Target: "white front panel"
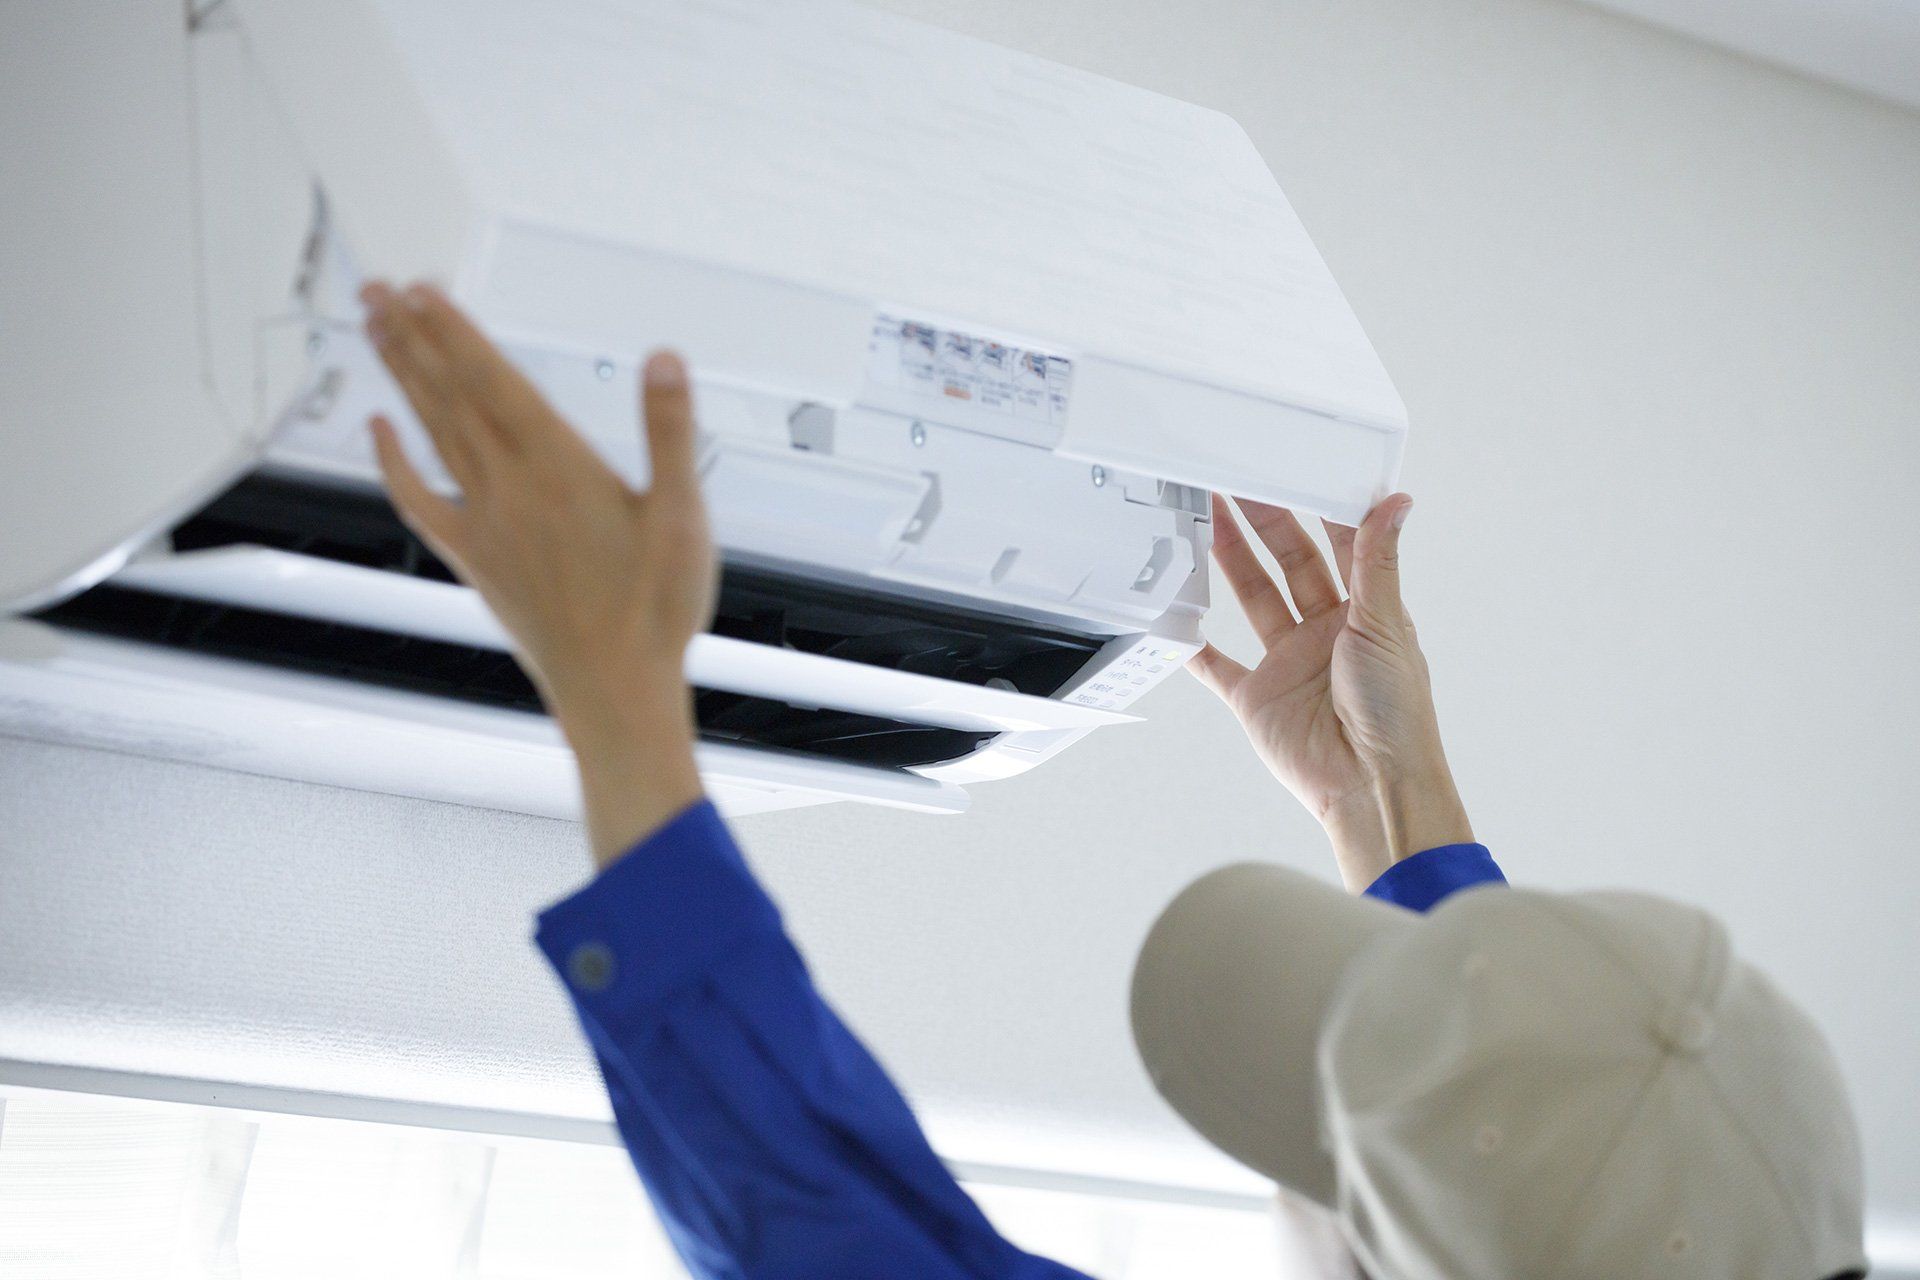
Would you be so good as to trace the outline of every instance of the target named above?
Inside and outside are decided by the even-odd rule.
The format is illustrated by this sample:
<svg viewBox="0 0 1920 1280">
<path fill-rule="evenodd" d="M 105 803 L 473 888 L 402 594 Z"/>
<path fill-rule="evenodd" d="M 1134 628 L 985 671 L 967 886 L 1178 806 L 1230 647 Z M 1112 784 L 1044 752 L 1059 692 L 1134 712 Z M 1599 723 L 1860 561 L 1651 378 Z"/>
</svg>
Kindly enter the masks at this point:
<svg viewBox="0 0 1920 1280">
<path fill-rule="evenodd" d="M 1237 124 L 1217 113 L 836 0 L 483 0 L 459 5 L 442 0 L 245 0 L 239 7 L 268 80 L 279 87 L 362 265 L 372 273 L 445 278 L 501 335 L 619 357 L 671 342 L 720 379 L 840 405 L 872 394 L 867 345 L 876 324 L 898 318 L 1072 361 L 1096 358 L 1152 376 L 1172 431 L 1135 431 L 1122 403 L 1003 426 L 1014 437 L 1163 477 L 1180 474 L 1350 518 L 1354 491 L 1377 497 L 1392 482 L 1405 411 L 1346 302 L 1273 178 Z M 1284 427 L 1305 409 L 1335 431 L 1377 427 L 1387 446 L 1326 482 L 1324 452 L 1295 463 Z M 368 76 L 401 123 L 392 127 L 333 97 Z M 375 180 L 410 160 L 460 176 L 443 191 Z M 922 416 L 983 430 L 976 401 L 934 398 Z M 1190 389 L 1241 392 L 1261 413 L 1218 415 Z M 422 227 L 466 227 L 446 241 L 424 244 Z M 377 53 L 353 52 L 372 32 L 382 39 Z"/>
<path fill-rule="evenodd" d="M 825 441 L 799 441 L 789 420 L 803 399 L 726 380 L 709 368 L 697 374 L 696 398 L 703 436 L 703 477 L 715 538 L 731 558 L 780 562 L 804 575 L 853 582 L 878 577 L 911 594 L 931 594 L 1010 615 L 1100 633 L 1190 628 L 1200 603 L 1181 600 L 1206 556 L 1208 527 L 1200 494 L 1169 494 L 1143 470 L 1104 466 L 987 433 L 865 408 L 815 406 L 831 422 Z M 265 460 L 285 469 L 378 484 L 366 419 L 378 411 L 395 421 L 410 453 L 433 484 L 454 488 L 396 388 L 359 331 L 342 324 L 317 327 L 315 376 L 281 420 Z M 515 343 L 511 356 L 622 477 L 642 488 L 648 481 L 634 359 Z M 1301 448 L 1303 483 L 1345 484 L 1378 468 L 1387 434 L 1342 423 L 1370 452 L 1359 466 L 1352 448 L 1332 460 Z M 688 335 L 715 351 L 754 324 L 725 325 L 720 314 L 688 312 L 714 320 L 713 329 Z M 1192 604 L 1192 616 L 1170 621 L 1169 612 Z M 640 297 L 650 293 L 644 277 L 631 286 Z M 1085 393 L 1104 396 L 1106 385 L 1096 380 Z M 1153 411 L 1151 396 L 1141 396 L 1139 412 Z"/>
</svg>

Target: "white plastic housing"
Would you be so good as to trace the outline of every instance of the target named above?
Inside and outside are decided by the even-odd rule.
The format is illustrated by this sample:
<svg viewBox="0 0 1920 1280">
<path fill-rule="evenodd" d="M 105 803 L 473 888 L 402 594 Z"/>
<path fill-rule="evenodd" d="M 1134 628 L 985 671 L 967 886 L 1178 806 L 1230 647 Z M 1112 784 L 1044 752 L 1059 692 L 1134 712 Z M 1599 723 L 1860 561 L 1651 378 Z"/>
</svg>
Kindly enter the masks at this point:
<svg viewBox="0 0 1920 1280">
<path fill-rule="evenodd" d="M 849 3 L 530 0 L 238 0 L 253 55 L 283 103 L 360 265 L 371 274 L 444 280 L 499 334 L 598 356 L 625 356 L 671 340 L 708 377 L 836 405 L 863 403 L 1043 444 L 1069 457 L 1197 486 L 1225 488 L 1354 522 L 1394 481 L 1406 412 L 1347 303 L 1258 152 L 1227 116 Z M 877 324 L 902 321 L 1071 361 L 1071 376 L 1050 417 L 991 412 L 979 388 L 936 377 L 918 394 L 876 376 L 868 341 Z"/>
<path fill-rule="evenodd" d="M 171 555 L 159 535 L 255 467 L 370 484 L 365 418 L 386 411 L 431 473 L 435 460 L 360 332 L 355 287 L 368 275 L 441 280 L 628 480 L 647 483 L 634 391 L 638 359 L 656 344 L 679 347 L 694 365 L 702 430 L 701 475 L 718 540 L 731 560 L 1087 634 L 1102 648 L 1077 677 L 1045 699 L 707 638 L 695 645 L 688 674 L 704 686 L 1001 735 L 968 758 L 904 773 L 716 748 L 704 756 L 711 786 L 746 809 L 845 797 L 952 811 L 965 783 L 1019 773 L 1112 721 L 1197 648 L 1209 531 L 1203 489 L 1218 486 L 1353 523 L 1397 479 L 1405 412 L 1352 313 L 1254 147 L 1223 115 L 836 0 L 235 0 L 214 5 L 102 0 L 81 12 L 41 5 L 0 6 L 0 340 L 0 607 L 22 612 L 109 578 L 201 598 L 496 646 L 505 642 L 471 593 L 254 548 Z M 227 766 L 543 813 L 572 811 L 563 750 L 538 720 L 20 624 L 0 624 L 0 728 L 190 758 L 215 739 Z"/>
</svg>

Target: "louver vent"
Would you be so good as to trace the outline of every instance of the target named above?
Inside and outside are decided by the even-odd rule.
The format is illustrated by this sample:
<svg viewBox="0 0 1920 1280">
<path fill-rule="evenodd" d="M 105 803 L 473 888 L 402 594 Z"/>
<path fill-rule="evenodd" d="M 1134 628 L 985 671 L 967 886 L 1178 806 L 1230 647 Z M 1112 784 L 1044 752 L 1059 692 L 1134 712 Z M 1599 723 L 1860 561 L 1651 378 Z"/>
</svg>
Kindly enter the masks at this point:
<svg viewBox="0 0 1920 1280">
<path fill-rule="evenodd" d="M 905 672 L 1045 697 L 1064 685 L 1098 650 L 1098 640 L 979 615 L 833 587 L 761 569 L 725 568 L 713 632 L 729 638 Z M 57 625 L 175 648 L 525 711 L 541 710 L 536 690 L 511 656 L 502 651 L 338 622 L 106 584 L 37 615 Z M 256 474 L 245 479 L 174 530 L 176 554 L 235 546 L 259 546 L 425 580 L 451 582 L 454 575 L 409 531 L 379 494 Z M 995 738 L 994 731 L 951 728 L 725 690 L 697 689 L 696 718 L 702 738 L 891 768 L 921 766 L 962 758 Z"/>
</svg>

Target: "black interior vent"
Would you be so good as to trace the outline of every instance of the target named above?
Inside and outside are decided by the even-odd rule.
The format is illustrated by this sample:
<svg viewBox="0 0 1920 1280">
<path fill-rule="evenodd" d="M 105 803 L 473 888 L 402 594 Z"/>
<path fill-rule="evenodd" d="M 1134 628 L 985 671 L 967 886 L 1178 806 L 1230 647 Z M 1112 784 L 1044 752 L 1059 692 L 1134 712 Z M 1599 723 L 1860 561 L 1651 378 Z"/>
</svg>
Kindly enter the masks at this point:
<svg viewBox="0 0 1920 1280">
<path fill-rule="evenodd" d="M 940 678 L 1046 696 L 1061 688 L 1099 651 L 1100 640 L 966 611 L 849 590 L 763 570 L 727 566 L 712 630 L 718 635 Z M 255 609 L 189 600 L 108 583 L 36 615 L 51 623 L 165 646 L 518 710 L 540 711 L 537 692 L 511 656 L 492 650 Z M 453 574 L 404 526 L 382 495 L 258 473 L 246 478 L 173 531 L 176 552 L 254 544 L 436 581 L 453 581 Z M 996 736 L 992 731 L 958 730 L 701 688 L 696 691 L 697 720 L 702 738 L 895 768 L 932 764 L 968 756 Z"/>
<path fill-rule="evenodd" d="M 1099 650 L 1102 640 L 968 610 L 849 589 L 762 569 L 730 565 L 723 567 L 714 634 L 977 685 L 993 684 L 1036 696 L 1050 696 L 1069 682 Z M 454 581 L 453 573 L 406 528 L 382 494 L 257 473 L 247 477 L 176 529 L 171 540 L 180 552 L 248 543 L 438 581 Z"/>
</svg>

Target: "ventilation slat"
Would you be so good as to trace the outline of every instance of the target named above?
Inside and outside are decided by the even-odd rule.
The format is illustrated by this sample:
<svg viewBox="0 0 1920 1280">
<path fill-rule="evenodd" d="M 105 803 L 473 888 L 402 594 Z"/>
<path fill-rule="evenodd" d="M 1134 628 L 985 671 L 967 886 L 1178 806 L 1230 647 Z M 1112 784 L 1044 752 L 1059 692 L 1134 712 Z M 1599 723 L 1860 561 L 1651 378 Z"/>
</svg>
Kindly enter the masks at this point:
<svg viewBox="0 0 1920 1280">
<path fill-rule="evenodd" d="M 190 651 L 518 710 L 540 711 L 536 690 L 507 651 L 496 621 L 407 528 L 380 494 L 262 473 L 244 479 L 173 531 L 173 556 L 135 562 L 112 581 L 38 615 L 57 625 Z M 1100 651 L 1101 640 L 982 614 L 836 587 L 758 568 L 726 567 L 711 634 L 697 638 L 688 663 L 702 739 L 894 768 L 909 768 L 960 760 L 1007 731 L 1081 727 L 1132 718 L 1051 699 Z"/>
</svg>

